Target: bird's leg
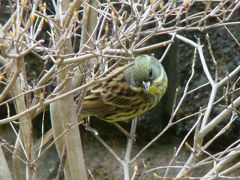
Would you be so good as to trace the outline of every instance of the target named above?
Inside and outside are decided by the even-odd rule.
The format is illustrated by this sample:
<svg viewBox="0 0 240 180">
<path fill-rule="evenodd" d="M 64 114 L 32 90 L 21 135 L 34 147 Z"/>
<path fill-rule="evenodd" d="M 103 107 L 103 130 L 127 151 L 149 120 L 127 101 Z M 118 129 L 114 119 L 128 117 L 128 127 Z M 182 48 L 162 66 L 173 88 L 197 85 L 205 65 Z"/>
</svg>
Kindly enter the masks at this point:
<svg viewBox="0 0 240 180">
<path fill-rule="evenodd" d="M 95 134 L 97 136 L 98 135 L 98 131 L 94 128 L 93 129 L 90 125 L 90 117 L 87 117 L 86 120 L 85 124 L 84 122 L 83 125 L 85 128 L 85 130 Z"/>
<path fill-rule="evenodd" d="M 128 132 L 122 127 L 118 124 L 116 123 L 111 123 L 118 128 L 123 134 L 127 136 L 127 138 L 131 138 L 135 143 L 136 140 L 136 134 L 134 135 L 130 135 L 129 132 Z"/>
</svg>

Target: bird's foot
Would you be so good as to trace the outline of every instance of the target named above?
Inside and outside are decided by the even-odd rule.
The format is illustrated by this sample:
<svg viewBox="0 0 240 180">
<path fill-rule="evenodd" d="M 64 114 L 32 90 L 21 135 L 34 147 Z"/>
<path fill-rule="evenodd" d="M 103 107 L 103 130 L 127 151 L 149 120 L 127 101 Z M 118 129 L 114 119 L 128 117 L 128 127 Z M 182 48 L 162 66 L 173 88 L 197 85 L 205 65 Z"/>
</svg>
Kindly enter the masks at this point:
<svg viewBox="0 0 240 180">
<path fill-rule="evenodd" d="M 98 132 L 95 128 L 91 127 L 89 122 L 88 121 L 85 123 L 83 123 L 83 125 L 85 128 L 85 130 L 90 132 L 97 136 L 98 136 L 99 133 Z"/>
</svg>

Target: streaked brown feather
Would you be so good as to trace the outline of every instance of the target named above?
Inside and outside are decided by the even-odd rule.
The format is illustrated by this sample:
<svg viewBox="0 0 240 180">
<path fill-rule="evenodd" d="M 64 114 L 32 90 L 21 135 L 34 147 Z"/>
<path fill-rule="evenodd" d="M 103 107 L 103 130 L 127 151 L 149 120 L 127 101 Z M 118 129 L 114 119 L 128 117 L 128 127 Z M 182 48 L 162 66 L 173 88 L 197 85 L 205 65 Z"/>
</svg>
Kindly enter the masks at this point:
<svg viewBox="0 0 240 180">
<path fill-rule="evenodd" d="M 141 109 L 139 106 L 146 103 L 147 105 L 147 98 L 144 98 L 143 94 L 138 94 L 132 90 L 124 79 L 124 74 L 120 74 L 114 77 L 107 81 L 97 85 L 90 90 L 88 92 L 82 104 L 82 109 L 81 114 L 84 116 L 92 116 L 90 115 L 96 116 L 101 119 L 109 121 L 121 121 L 124 117 L 124 119 L 130 115 L 134 112 L 135 113 L 139 110 L 141 111 L 146 108 Z M 112 119 L 116 114 L 116 113 L 120 113 L 116 118 Z M 136 111 L 133 111 L 135 107 Z"/>
<path fill-rule="evenodd" d="M 160 99 L 165 92 L 164 90 L 159 94 L 158 90 L 154 90 L 154 93 L 145 93 L 141 87 L 137 92 L 135 88 L 134 91 L 129 85 L 125 78 L 124 73 L 120 73 L 104 82 L 100 83 L 88 90 L 87 94 L 82 104 L 81 116 L 95 116 L 101 119 L 106 121 L 113 122 L 127 120 L 140 115 L 149 110 L 158 103 Z M 119 71 L 120 67 L 105 75 L 109 76 L 116 71 Z M 167 83 L 166 79 L 166 85 L 163 86 L 163 90 L 166 89 Z"/>
</svg>

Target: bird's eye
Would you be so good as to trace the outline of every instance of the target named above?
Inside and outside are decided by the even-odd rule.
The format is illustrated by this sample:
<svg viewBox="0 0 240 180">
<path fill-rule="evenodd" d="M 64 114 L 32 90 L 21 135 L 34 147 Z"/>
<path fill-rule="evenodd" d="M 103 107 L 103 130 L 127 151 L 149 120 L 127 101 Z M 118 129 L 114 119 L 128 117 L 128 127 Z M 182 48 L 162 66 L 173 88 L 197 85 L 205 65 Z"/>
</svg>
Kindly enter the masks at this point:
<svg viewBox="0 0 240 180">
<path fill-rule="evenodd" d="M 149 77 L 152 77 L 153 75 L 153 70 L 151 68 L 149 71 Z"/>
</svg>

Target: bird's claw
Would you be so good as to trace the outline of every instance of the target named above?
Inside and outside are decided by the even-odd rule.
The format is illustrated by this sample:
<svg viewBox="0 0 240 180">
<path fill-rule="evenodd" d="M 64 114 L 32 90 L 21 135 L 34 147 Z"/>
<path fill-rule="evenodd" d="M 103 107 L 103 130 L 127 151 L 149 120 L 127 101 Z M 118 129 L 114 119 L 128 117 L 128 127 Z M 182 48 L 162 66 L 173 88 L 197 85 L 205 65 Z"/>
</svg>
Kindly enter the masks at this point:
<svg viewBox="0 0 240 180">
<path fill-rule="evenodd" d="M 95 128 L 89 127 L 91 126 L 87 123 L 83 124 L 83 125 L 85 128 L 85 130 L 90 132 L 97 136 L 98 136 L 99 133 L 98 132 Z"/>
<path fill-rule="evenodd" d="M 133 135 L 129 134 L 127 137 L 133 141 L 134 142 L 136 142 L 136 139 L 137 135 L 135 134 L 131 134 Z"/>
</svg>

